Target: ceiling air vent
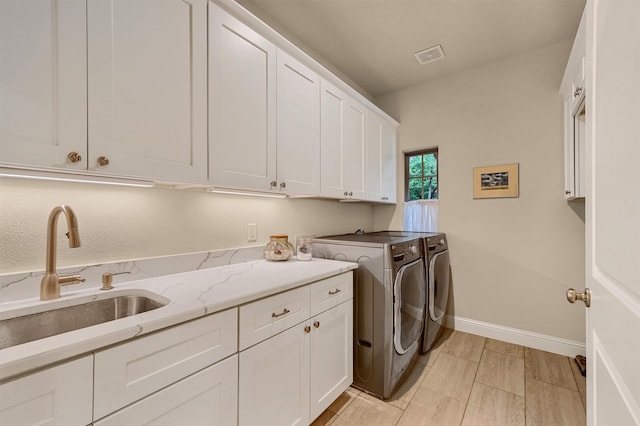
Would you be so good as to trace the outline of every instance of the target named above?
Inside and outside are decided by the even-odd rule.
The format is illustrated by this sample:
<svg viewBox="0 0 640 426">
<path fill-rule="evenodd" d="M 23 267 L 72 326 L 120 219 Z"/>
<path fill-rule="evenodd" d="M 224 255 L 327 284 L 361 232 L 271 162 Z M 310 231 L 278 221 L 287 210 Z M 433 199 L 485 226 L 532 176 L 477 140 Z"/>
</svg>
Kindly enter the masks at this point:
<svg viewBox="0 0 640 426">
<path fill-rule="evenodd" d="M 422 65 L 439 60 L 445 58 L 445 54 L 443 50 L 441 45 L 438 45 L 431 47 L 418 52 L 414 53 L 414 55 L 419 64 Z"/>
</svg>

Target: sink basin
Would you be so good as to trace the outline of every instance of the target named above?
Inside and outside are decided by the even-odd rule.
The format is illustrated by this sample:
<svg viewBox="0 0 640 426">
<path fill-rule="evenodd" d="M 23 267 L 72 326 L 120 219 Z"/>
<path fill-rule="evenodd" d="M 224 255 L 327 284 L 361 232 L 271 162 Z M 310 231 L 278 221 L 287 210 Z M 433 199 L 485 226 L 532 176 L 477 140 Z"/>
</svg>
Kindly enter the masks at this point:
<svg viewBox="0 0 640 426">
<path fill-rule="evenodd" d="M 127 294 L 125 295 L 116 295 L 98 300 L 93 300 L 68 306 L 63 306 L 35 313 L 0 320 L 0 349 L 83 328 L 131 316 L 159 308 L 169 302 L 161 301 L 139 294 Z"/>
</svg>

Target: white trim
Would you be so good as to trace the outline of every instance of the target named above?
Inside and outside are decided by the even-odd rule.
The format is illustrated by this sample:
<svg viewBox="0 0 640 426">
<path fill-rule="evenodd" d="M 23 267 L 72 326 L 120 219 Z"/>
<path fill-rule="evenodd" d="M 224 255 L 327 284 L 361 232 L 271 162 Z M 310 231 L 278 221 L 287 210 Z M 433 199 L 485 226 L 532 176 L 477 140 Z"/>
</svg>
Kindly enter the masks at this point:
<svg viewBox="0 0 640 426">
<path fill-rule="evenodd" d="M 525 346 L 554 353 L 571 357 L 578 355 L 586 355 L 585 343 L 556 337 L 528 331 L 456 316 L 447 315 L 445 321 L 445 327 L 506 342 Z"/>
</svg>

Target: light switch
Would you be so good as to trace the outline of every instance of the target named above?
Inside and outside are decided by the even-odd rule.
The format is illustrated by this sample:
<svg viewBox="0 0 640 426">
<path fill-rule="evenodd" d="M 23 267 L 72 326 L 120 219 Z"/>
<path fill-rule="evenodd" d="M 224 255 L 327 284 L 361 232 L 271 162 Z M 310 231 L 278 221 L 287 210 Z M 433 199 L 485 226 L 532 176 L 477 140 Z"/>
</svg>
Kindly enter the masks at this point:
<svg viewBox="0 0 640 426">
<path fill-rule="evenodd" d="M 253 223 L 249 223 L 248 226 L 248 240 L 249 242 L 253 242 L 257 240 L 257 224 Z"/>
</svg>

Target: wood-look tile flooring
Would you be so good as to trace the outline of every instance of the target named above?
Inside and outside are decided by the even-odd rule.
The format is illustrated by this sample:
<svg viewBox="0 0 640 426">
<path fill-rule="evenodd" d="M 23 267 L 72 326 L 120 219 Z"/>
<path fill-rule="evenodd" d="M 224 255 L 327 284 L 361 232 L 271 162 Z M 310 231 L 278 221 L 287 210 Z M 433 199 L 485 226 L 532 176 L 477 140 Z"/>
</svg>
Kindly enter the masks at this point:
<svg viewBox="0 0 640 426">
<path fill-rule="evenodd" d="M 564 426 L 585 425 L 586 384 L 573 359 L 563 356 L 457 331 L 445 330 L 435 348 L 427 354 L 421 356 L 411 373 L 389 400 L 383 401 L 351 387 L 314 422 L 313 426 L 331 425 L 404 426 L 433 425 L 491 425 L 560 425 Z"/>
</svg>

